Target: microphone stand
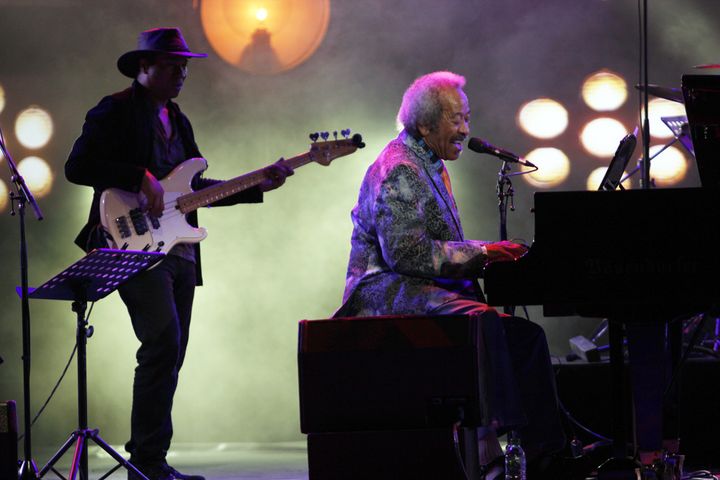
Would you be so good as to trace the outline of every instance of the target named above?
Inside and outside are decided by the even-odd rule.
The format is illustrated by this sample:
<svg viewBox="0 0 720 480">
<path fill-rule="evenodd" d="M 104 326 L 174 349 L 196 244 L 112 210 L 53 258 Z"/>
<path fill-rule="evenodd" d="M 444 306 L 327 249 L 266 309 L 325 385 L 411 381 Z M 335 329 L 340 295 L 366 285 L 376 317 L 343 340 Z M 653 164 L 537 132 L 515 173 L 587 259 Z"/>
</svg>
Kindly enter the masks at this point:
<svg viewBox="0 0 720 480">
<path fill-rule="evenodd" d="M 4 138 L 0 129 L 0 149 L 4 155 L 10 169 L 11 181 L 14 185 L 15 191 L 10 193 L 11 205 L 11 215 L 16 216 L 15 206 L 17 202 L 17 211 L 20 224 L 20 255 L 21 291 L 23 370 L 24 432 L 24 459 L 19 464 L 18 476 L 19 480 L 34 480 L 39 478 L 37 466 L 32 458 L 31 427 L 30 412 L 30 371 L 31 367 L 30 328 L 30 318 L 28 294 L 28 269 L 27 246 L 25 231 L 25 208 L 29 202 L 38 221 L 44 218 L 40 209 L 25 181 L 5 146 Z"/>
<path fill-rule="evenodd" d="M 499 217 L 500 221 L 499 228 L 499 236 L 501 241 L 508 240 L 507 229 L 507 211 L 508 205 L 513 212 L 515 210 L 514 203 L 514 190 L 510 179 L 511 175 L 508 174 L 511 169 L 508 161 L 503 160 L 498 176 L 496 191 L 498 199 Z M 503 306 L 504 313 L 512 315 L 514 312 L 514 306 Z"/>
<path fill-rule="evenodd" d="M 498 180 L 496 190 L 497 194 L 500 219 L 499 232 L 500 240 L 503 241 L 508 239 L 507 232 L 507 210 L 509 205 L 511 210 L 515 211 L 513 198 L 514 196 L 514 190 L 508 173 L 511 169 L 507 161 L 503 161 L 501 168 L 498 174 Z"/>
<path fill-rule="evenodd" d="M 648 4 L 647 0 L 643 0 L 642 21 L 642 31 L 641 46 L 643 83 L 643 88 L 642 101 L 644 106 L 643 131 L 643 159 L 649 159 L 650 137 L 649 111 L 648 76 Z M 642 189 L 647 189 L 651 188 L 650 165 L 650 161 L 642 163 L 642 168 L 641 185 Z"/>
</svg>

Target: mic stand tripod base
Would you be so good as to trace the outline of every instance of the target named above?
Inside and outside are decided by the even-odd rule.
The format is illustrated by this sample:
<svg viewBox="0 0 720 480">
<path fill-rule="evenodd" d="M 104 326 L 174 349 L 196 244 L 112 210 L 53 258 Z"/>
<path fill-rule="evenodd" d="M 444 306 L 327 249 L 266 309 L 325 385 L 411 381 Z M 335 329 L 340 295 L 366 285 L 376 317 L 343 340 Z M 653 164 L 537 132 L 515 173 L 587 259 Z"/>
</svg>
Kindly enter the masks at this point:
<svg viewBox="0 0 720 480">
<path fill-rule="evenodd" d="M 77 476 L 78 470 L 83 471 L 81 476 L 89 474 L 86 463 L 87 458 L 88 440 L 93 441 L 118 463 L 101 478 L 107 477 L 117 470 L 122 467 L 134 474 L 136 480 L 150 480 L 130 462 L 123 457 L 100 437 L 98 429 L 80 429 L 74 431 L 63 445 L 41 470 L 37 478 L 41 478 L 50 470 L 62 478 L 53 466 L 67 451 L 75 443 L 75 451 L 73 455 L 73 459 L 68 476 L 68 480 L 75 480 Z"/>
<path fill-rule="evenodd" d="M 33 460 L 24 460 L 19 464 L 18 475 L 18 480 L 36 480 L 40 478 L 36 464 Z"/>
</svg>

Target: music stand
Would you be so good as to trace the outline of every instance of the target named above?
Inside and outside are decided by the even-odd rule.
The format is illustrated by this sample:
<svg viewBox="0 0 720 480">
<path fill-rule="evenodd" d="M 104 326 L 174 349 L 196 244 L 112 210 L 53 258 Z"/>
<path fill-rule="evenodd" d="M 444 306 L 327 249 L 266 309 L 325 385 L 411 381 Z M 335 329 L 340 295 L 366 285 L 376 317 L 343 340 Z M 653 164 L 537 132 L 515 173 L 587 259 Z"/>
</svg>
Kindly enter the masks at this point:
<svg viewBox="0 0 720 480">
<path fill-rule="evenodd" d="M 621 182 L 624 180 L 623 175 L 629 160 L 635 149 L 637 141 L 636 135 L 637 128 L 635 132 L 627 135 L 621 140 L 600 184 L 597 190 L 606 190 L 611 191 L 617 188 L 624 190 Z"/>
<path fill-rule="evenodd" d="M 685 116 L 672 116 L 668 117 L 661 117 L 661 119 L 672 132 L 676 140 L 680 142 L 691 155 L 695 157 L 694 147 L 690 136 L 688 118 Z"/>
<path fill-rule="evenodd" d="M 86 349 L 87 339 L 92 333 L 92 326 L 88 331 L 88 323 L 85 318 L 86 304 L 104 298 L 130 279 L 158 263 L 166 255 L 162 253 L 106 249 L 96 249 L 61 272 L 38 288 L 28 290 L 28 298 L 72 301 L 72 311 L 76 312 L 77 320 L 76 338 L 77 346 L 78 381 L 78 429 L 74 431 L 58 451 L 39 472 L 40 479 L 50 470 L 63 478 L 54 468 L 54 464 L 63 456 L 72 445 L 76 444 L 68 480 L 75 480 L 79 469 L 82 480 L 88 480 L 87 440 L 92 440 L 119 463 L 101 478 L 105 478 L 121 467 L 133 472 L 140 480 L 148 480 L 138 469 L 114 450 L 100 437 L 98 429 L 90 430 L 87 424 L 87 364 Z"/>
</svg>

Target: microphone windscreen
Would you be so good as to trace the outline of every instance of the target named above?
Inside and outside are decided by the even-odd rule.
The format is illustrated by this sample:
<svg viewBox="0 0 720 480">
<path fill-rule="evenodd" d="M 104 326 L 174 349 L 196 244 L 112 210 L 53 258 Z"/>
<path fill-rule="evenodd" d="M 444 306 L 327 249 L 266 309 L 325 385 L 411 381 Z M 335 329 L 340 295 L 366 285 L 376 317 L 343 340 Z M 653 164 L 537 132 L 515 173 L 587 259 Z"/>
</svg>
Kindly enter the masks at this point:
<svg viewBox="0 0 720 480">
<path fill-rule="evenodd" d="M 468 143 L 468 148 L 478 153 L 486 153 L 490 150 L 486 142 L 476 137 L 471 137 Z"/>
</svg>

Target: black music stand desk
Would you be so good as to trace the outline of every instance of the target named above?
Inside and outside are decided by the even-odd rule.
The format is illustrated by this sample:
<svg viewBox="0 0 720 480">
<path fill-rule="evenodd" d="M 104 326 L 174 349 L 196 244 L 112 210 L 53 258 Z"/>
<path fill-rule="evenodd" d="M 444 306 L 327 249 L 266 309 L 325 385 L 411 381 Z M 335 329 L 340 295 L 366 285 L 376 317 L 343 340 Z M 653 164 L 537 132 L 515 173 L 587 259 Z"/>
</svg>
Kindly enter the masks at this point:
<svg viewBox="0 0 720 480">
<path fill-rule="evenodd" d="M 99 435 L 99 429 L 90 430 L 87 425 L 87 364 L 86 349 L 87 339 L 92 333 L 85 316 L 87 302 L 100 300 L 137 275 L 155 265 L 165 257 L 164 253 L 106 249 L 96 249 L 61 272 L 38 288 L 29 290 L 28 297 L 32 299 L 44 299 L 72 301 L 72 310 L 77 314 L 77 327 L 76 332 L 78 375 L 78 427 L 58 451 L 39 472 L 40 479 L 50 470 L 63 478 L 54 468 L 54 464 L 75 444 L 75 451 L 67 480 L 75 480 L 79 469 L 82 480 L 88 480 L 88 469 L 87 440 L 92 440 L 119 463 L 100 479 L 105 478 L 121 467 L 133 472 L 142 480 L 148 480 L 139 470 L 106 443 Z"/>
</svg>

